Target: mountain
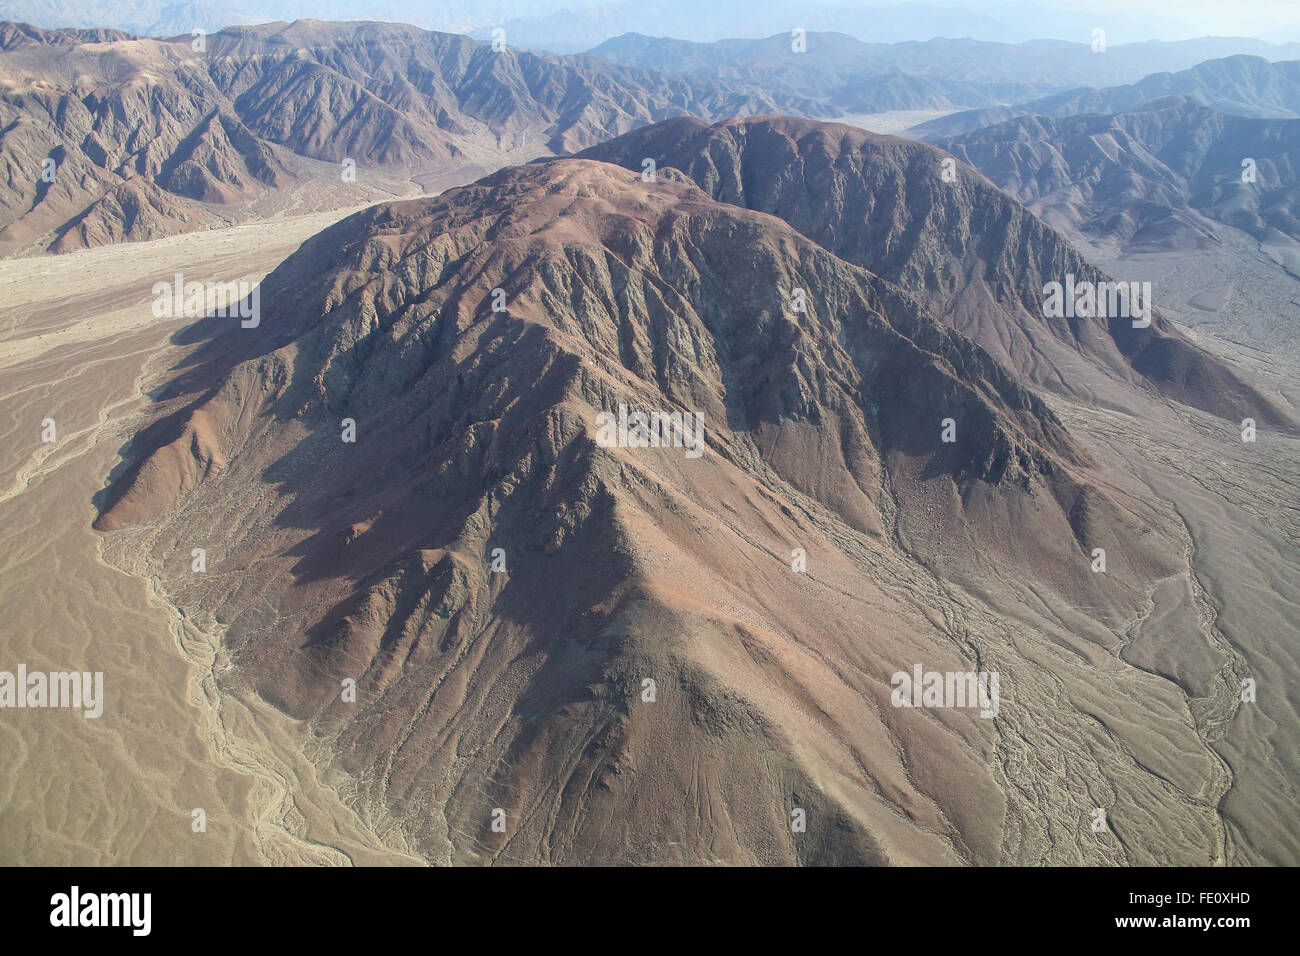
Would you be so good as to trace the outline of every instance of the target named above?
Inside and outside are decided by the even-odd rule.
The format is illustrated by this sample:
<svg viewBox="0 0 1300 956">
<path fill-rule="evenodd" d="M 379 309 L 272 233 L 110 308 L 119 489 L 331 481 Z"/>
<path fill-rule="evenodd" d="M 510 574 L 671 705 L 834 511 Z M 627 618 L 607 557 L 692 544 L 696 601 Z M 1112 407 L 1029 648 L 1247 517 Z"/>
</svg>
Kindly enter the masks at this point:
<svg viewBox="0 0 1300 956">
<path fill-rule="evenodd" d="M 340 208 L 409 191 L 412 178 L 432 185 L 464 180 L 513 160 L 577 149 L 638 125 L 683 113 L 717 116 L 817 107 L 795 99 L 778 101 L 746 85 L 619 68 L 593 57 L 556 58 L 487 47 L 462 36 L 430 33 L 401 25 L 298 23 L 224 29 L 196 47 L 191 37 L 157 40 L 81 31 L 44 31 L 22 25 L 0 26 L 0 136 L 5 176 L 0 182 L 0 249 L 64 251 L 109 240 L 138 239 L 269 214 L 286 207 Z M 354 163 L 350 180 L 344 173 L 345 160 Z"/>
<path fill-rule="evenodd" d="M 1019 116 L 1031 115 L 1060 118 L 1090 113 L 1114 113 L 1132 110 L 1154 100 L 1169 96 L 1183 96 L 1226 113 L 1258 118 L 1300 118 L 1300 61 L 1273 62 L 1258 56 L 1239 55 L 1210 60 L 1178 73 L 1154 73 L 1133 84 L 1097 89 L 1088 86 L 1016 105 L 966 111 L 938 118 L 914 127 L 910 134 L 931 140 L 966 133 Z"/>
<path fill-rule="evenodd" d="M 157 37 L 189 36 L 197 29 L 213 34 L 228 26 L 272 23 L 297 19 L 371 20 L 403 23 L 411 22 L 412 6 L 402 3 L 327 3 L 316 0 L 235 0 L 219 4 L 204 0 L 7 0 L 0 0 L 0 20 L 30 23 L 45 28 L 111 27 L 135 35 Z M 483 5 L 464 3 L 458 17 L 454 0 L 422 14 L 417 25 L 432 30 L 461 33 L 478 24 Z M 514 11 L 525 12 L 530 5 L 528 0 L 505 0 Z"/>
<path fill-rule="evenodd" d="M 841 33 L 806 33 L 804 52 L 794 52 L 789 30 L 760 40 L 728 39 L 706 44 L 634 34 L 623 35 L 596 46 L 591 53 L 624 66 L 644 68 L 653 62 L 659 70 L 682 75 L 716 79 L 727 78 L 757 84 L 770 91 L 829 103 L 843 102 L 881 76 L 900 75 L 927 86 L 923 108 L 938 109 L 951 102 L 978 105 L 1024 100 L 1063 88 L 1059 75 L 1030 64 L 1017 71 L 1003 70 L 985 58 L 1001 51 L 1000 45 L 966 41 L 937 40 L 904 44 L 868 44 Z M 859 95 L 860 104 L 878 112 L 888 108 L 887 98 L 878 104 Z"/>
<path fill-rule="evenodd" d="M 48 46 L 71 47 L 86 43 L 104 43 L 130 39 L 131 35 L 122 31 L 102 28 L 45 30 L 23 23 L 0 21 L 0 52 L 35 46 Z"/>
<path fill-rule="evenodd" d="M 1022 117 L 956 137 L 939 140 L 935 143 L 975 168 L 1050 223 L 1087 241 L 1127 252 L 1174 249 L 1219 243 L 1217 223 L 1247 232 L 1286 269 L 1300 279 L 1300 187 L 1296 176 L 1300 160 L 1300 119 L 1270 120 L 1226 115 L 1188 98 L 1170 97 L 1118 115 L 1088 115 L 1066 118 Z"/>
<path fill-rule="evenodd" d="M 777 216 L 842 259 L 864 268 L 919 295 L 930 312 L 969 336 L 1028 381 L 1067 394 L 1118 401 L 1115 385 L 1093 377 L 1095 370 L 1132 385 L 1148 385 L 1177 400 L 1235 421 L 1254 410 L 1276 425 L 1294 430 L 1286 416 L 1224 365 L 1191 343 L 1156 311 L 1149 328 L 1135 329 L 1128 318 L 1044 318 L 1044 290 L 1048 282 L 1065 282 L 1067 274 L 1092 283 L 1108 281 L 1061 236 L 978 174 L 966 170 L 947 183 L 942 174 L 946 154 L 926 144 L 873 134 L 853 127 L 780 117 L 755 117 L 712 124 L 686 117 L 638 130 L 586 150 L 582 155 L 640 170 L 645 157 L 680 173 L 715 199 Z"/>
<path fill-rule="evenodd" d="M 0 166 L 0 253 L 63 252 L 107 242 L 140 240 L 299 210 L 340 208 L 473 179 L 487 170 L 542 155 L 571 153 L 634 128 L 683 114 L 712 119 L 770 113 L 818 117 L 893 110 L 948 109 L 973 103 L 1018 100 L 1057 86 L 1074 50 L 950 41 L 898 45 L 866 44 L 838 34 L 810 34 L 808 54 L 791 53 L 788 36 L 705 45 L 628 36 L 601 46 L 602 56 L 556 57 L 502 49 L 401 24 L 299 22 L 232 28 L 201 38 L 146 39 L 108 30 L 45 30 L 21 24 L 0 24 Z M 1202 73 L 1202 86 L 1239 87 L 1238 98 L 1258 103 L 1287 101 L 1291 65 L 1245 58 Z M 1126 59 L 1117 47 L 1106 54 L 1107 70 Z M 1242 70 L 1256 78 L 1252 86 L 1239 79 Z"/>
<path fill-rule="evenodd" d="M 433 862 L 620 862 L 907 863 L 1212 860 L 1214 810 L 1184 796 L 1207 767 L 1202 746 L 1167 680 L 1126 667 L 1119 697 L 1113 672 L 1089 663 L 1124 645 L 1123 632 L 1180 566 L 1175 525 L 1090 456 L 1048 408 L 981 347 L 937 321 L 913 294 L 807 239 L 780 218 L 717 201 L 692 185 L 586 159 L 555 159 L 513 168 L 434 198 L 371 207 L 307 241 L 262 283 L 263 321 L 254 330 L 208 318 L 182 336 L 191 349 L 100 503 L 99 528 L 149 561 L 188 621 L 223 636 L 226 692 L 255 694 L 304 722 L 331 772 L 342 773 L 366 814 L 392 821 L 404 845 Z M 998 671 L 1006 697 L 995 721 L 968 710 L 903 709 L 891 703 L 891 675 L 920 661 L 929 669 Z M 1084 782 L 1102 767 L 1118 801 L 1147 808 L 1158 822 L 1120 843 L 1049 838 L 1054 818 L 1086 820 L 1095 801 Z M 619 408 L 702 416 L 700 451 L 602 444 L 599 415 Z M 1090 570 L 1093 546 L 1111 549 L 1110 574 Z M 207 549 L 208 574 L 188 571 L 196 541 Z M 792 807 L 807 812 L 808 831 L 791 830 Z M 957 441 L 941 441 L 942 419 L 953 419 Z"/>
</svg>

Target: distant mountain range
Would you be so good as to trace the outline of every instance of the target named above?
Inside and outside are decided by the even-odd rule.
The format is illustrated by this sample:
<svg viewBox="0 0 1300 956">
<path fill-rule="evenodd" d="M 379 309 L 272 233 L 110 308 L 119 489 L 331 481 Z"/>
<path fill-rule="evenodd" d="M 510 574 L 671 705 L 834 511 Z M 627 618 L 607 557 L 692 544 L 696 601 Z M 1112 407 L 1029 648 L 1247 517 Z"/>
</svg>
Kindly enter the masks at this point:
<svg viewBox="0 0 1300 956">
<path fill-rule="evenodd" d="M 685 0 L 669 0 L 649 6 L 630 0 L 583 7 L 577 3 L 562 11 L 486 24 L 472 34 L 483 39 L 494 26 L 505 30 L 512 43 L 558 52 L 578 52 L 629 32 L 705 43 L 730 38 L 760 38 L 800 28 L 808 31 L 841 33 L 872 43 L 923 41 L 938 37 L 965 38 L 1012 44 L 1038 39 L 1054 39 L 1089 42 L 1094 28 L 1104 27 L 1112 44 L 1156 38 L 1178 40 L 1205 32 L 1128 16 L 1062 10 L 1029 3 L 968 3 L 958 6 L 942 3 L 831 3 L 805 4 L 792 11 L 788 4 L 722 0 L 702 6 Z"/>
<path fill-rule="evenodd" d="M 367 171 L 440 180 L 469 169 L 468 179 L 509 160 L 576 150 L 639 125 L 682 113 L 716 117 L 762 112 L 820 112 L 824 107 L 795 96 L 775 99 L 743 82 L 668 75 L 617 66 L 597 57 L 558 58 L 511 50 L 498 51 L 465 37 L 388 24 L 299 23 L 231 28 L 206 38 L 198 51 L 188 36 L 169 40 L 139 39 L 114 31 L 48 31 L 17 24 L 0 24 L 0 134 L 6 175 L 0 183 L 0 241 L 5 249 L 45 248 L 61 251 L 123 239 L 149 238 L 241 217 L 250 204 L 288 196 L 305 184 L 333 183 L 332 191 L 318 202 L 337 206 L 366 200 Z M 342 176 L 345 160 L 355 164 L 354 188 Z"/>
<path fill-rule="evenodd" d="M 1237 55 L 1208 61 L 1176 73 L 1154 73 L 1133 84 L 1102 88 L 1084 87 L 1014 105 L 960 112 L 924 123 L 914 128 L 911 133 L 929 139 L 962 134 L 1018 116 L 1068 117 L 1089 113 L 1114 113 L 1134 109 L 1160 97 L 1184 96 L 1223 112 L 1256 118 L 1300 117 L 1300 61 L 1273 62 L 1258 56 Z"/>
<path fill-rule="evenodd" d="M 917 90 L 908 108 L 944 109 L 946 104 L 980 99 L 1004 104 L 1025 102 L 1045 93 L 1130 83 L 1161 70 L 1185 70 L 1204 61 L 1239 54 L 1256 54 L 1268 61 L 1300 58 L 1300 44 L 1269 46 L 1258 41 L 1212 38 L 1172 43 L 1147 43 L 1108 47 L 1104 53 L 1093 51 L 1088 44 L 1047 41 L 1018 44 L 936 39 L 925 42 L 893 44 L 866 43 L 843 34 L 808 32 L 805 52 L 795 52 L 789 32 L 754 40 L 735 39 L 706 44 L 630 33 L 608 41 L 590 51 L 616 63 L 705 78 L 741 80 L 760 85 L 774 95 L 788 93 L 835 102 L 851 99 L 857 90 L 884 75 L 899 74 L 930 84 Z"/>
<path fill-rule="evenodd" d="M 506 49 L 499 53 L 468 38 L 388 24 L 301 22 L 221 30 L 196 51 L 190 38 L 146 39 L 110 29 L 48 30 L 0 23 L 0 133 L 6 175 L 0 182 L 0 251 L 69 249 L 165 235 L 267 214 L 290 197 L 321 209 L 382 198 L 412 179 L 446 185 L 520 159 L 574 152 L 672 115 L 709 119 L 772 113 L 822 118 L 889 110 L 936 109 L 1021 95 L 1070 69 L 1074 48 L 992 45 L 968 40 L 873 46 L 840 35 L 809 35 L 809 53 L 793 54 L 785 37 L 704 45 L 628 36 L 604 45 L 599 55 L 559 57 Z M 1012 107 L 960 112 L 916 127 L 915 134 L 938 141 L 1072 235 L 1083 235 L 1117 215 L 1128 224 L 1108 232 L 1117 241 L 1149 242 L 1174 224 L 1204 232 L 1189 210 L 1242 226 L 1295 267 L 1288 243 L 1300 239 L 1291 217 L 1290 142 L 1231 119 L 1166 107 L 1155 113 L 1209 151 L 1212 145 L 1190 133 L 1202 120 L 1221 133 L 1206 157 L 1222 179 L 1242 160 L 1233 138 L 1246 137 L 1263 175 L 1258 187 L 1234 200 L 1199 185 L 1207 173 L 1198 165 L 1150 172 L 1147 154 L 1064 147 L 1087 130 L 1135 127 L 1140 118 L 1053 126 L 1045 120 L 1093 112 L 1108 115 L 1172 94 L 1247 118 L 1300 116 L 1300 64 L 1236 55 L 1121 86 L 1072 90 Z M 1050 172 L 1066 153 L 1076 165 L 1096 153 L 1107 158 L 1107 183 L 1137 177 L 1155 189 L 1111 189 L 1112 203 L 1145 196 L 1143 205 L 1123 210 L 1096 207 L 1100 196 L 1080 169 Z M 1088 61 L 1127 71 L 1120 52 L 1088 53 Z M 1154 123 L 1145 121 L 1124 141 L 1148 143 Z M 1034 111 L 1043 117 L 1015 127 L 998 122 Z M 345 159 L 361 171 L 350 183 L 341 173 Z M 1067 196 L 1053 195 L 1052 183 L 1071 184 Z M 959 142 L 954 132 L 978 129 Z"/>
<path fill-rule="evenodd" d="M 1300 119 L 1274 120 L 1247 118 L 1220 113 L 1188 97 L 1168 97 L 1127 112 L 1057 118 L 1027 116 L 934 142 L 974 167 L 1054 226 L 1102 245 L 1127 251 L 1188 248 L 1216 240 L 1215 223 L 1236 227 L 1259 241 L 1262 249 L 1294 276 L 1300 279 Z"/>
</svg>

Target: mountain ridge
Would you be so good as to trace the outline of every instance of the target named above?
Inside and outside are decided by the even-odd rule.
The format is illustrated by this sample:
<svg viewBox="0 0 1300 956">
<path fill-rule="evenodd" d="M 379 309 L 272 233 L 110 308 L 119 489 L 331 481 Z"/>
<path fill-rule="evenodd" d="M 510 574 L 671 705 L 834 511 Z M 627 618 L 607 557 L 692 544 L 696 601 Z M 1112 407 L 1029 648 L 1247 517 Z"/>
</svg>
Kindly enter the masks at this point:
<svg viewBox="0 0 1300 956">
<path fill-rule="evenodd" d="M 1080 395 L 1080 379 L 1066 374 L 1080 350 L 1119 378 L 1150 383 L 1167 396 L 1232 420 L 1254 416 L 1290 433 L 1298 427 L 1280 409 L 1213 357 L 1193 345 L 1155 311 L 1149 329 L 1137 330 L 1127 318 L 1051 320 L 1043 319 L 1044 283 L 1073 275 L 1085 281 L 1109 281 L 1057 234 L 978 173 L 965 171 L 950 184 L 941 177 L 946 154 L 923 143 L 869 133 L 853 127 L 781 117 L 755 117 L 710 124 L 687 117 L 635 131 L 579 154 L 639 169 L 646 157 L 673 168 L 720 201 L 775 214 L 837 255 L 918 293 L 931 311 L 972 338 L 1030 382 Z"/>
<path fill-rule="evenodd" d="M 198 348 L 158 399 L 158 423 L 137 436 L 116 486 L 100 500 L 99 528 L 113 539 L 146 542 L 169 592 L 192 621 L 221 629 L 231 656 L 231 692 L 255 693 L 310 724 L 366 804 L 391 817 L 425 857 L 445 861 L 991 862 L 1017 850 L 980 819 L 1036 819 L 1048 809 L 1018 795 L 998 798 L 991 722 L 972 714 L 898 710 L 889 704 L 889 674 L 910 660 L 955 669 L 996 665 L 1023 704 L 998 720 L 1033 738 L 1043 706 L 1011 644 L 977 634 L 933 576 L 1011 597 L 1028 583 L 1056 594 L 1088 593 L 1092 623 L 1068 640 L 1091 647 L 1142 605 L 1148 588 L 1172 571 L 1162 519 L 1107 480 L 1043 404 L 971 341 L 936 322 L 910 294 L 834 256 L 774 217 L 718 202 L 696 188 L 585 159 L 563 158 L 508 169 L 438 197 L 372 207 L 318 233 L 263 282 L 264 321 L 253 331 L 209 318 L 185 334 Z M 618 406 L 700 411 L 708 450 L 695 460 L 674 449 L 603 448 L 592 439 L 596 411 Z M 202 539 L 213 565 L 242 574 L 177 574 L 176 554 Z M 970 785 L 952 793 L 925 753 L 962 766 Z M 804 807 L 819 825 L 809 842 L 790 835 L 789 805 Z M 1101 541 L 1112 549 L 1112 575 L 1093 574 L 1087 548 Z M 1164 803 L 1175 826 L 1202 827 L 1196 812 Z M 806 548 L 813 577 L 792 571 L 787 551 Z M 339 680 L 358 679 L 358 706 L 339 700 Z M 1057 714 L 1071 739 L 1092 719 Z M 789 288 L 807 287 L 808 310 L 790 308 Z M 646 677 L 656 680 L 659 705 L 637 698 Z M 488 826 L 495 806 L 511 821 L 506 836 Z M 339 441 L 341 419 L 355 420 L 358 442 Z M 940 441 L 945 411 L 956 422 L 957 442 Z M 505 312 L 491 310 L 495 288 L 505 290 Z"/>
</svg>

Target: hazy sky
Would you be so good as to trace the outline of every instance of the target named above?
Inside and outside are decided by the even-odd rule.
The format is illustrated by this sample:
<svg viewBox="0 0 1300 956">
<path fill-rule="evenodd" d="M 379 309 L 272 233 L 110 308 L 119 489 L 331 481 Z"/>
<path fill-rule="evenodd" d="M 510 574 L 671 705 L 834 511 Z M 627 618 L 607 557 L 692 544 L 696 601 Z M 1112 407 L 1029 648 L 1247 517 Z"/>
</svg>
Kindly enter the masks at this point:
<svg viewBox="0 0 1300 956">
<path fill-rule="evenodd" d="M 1006 21 L 1026 25 L 1049 22 L 1026 12 L 1026 6 L 1075 12 L 1096 19 L 1099 27 L 1108 22 L 1142 26 L 1140 39 L 1178 39 L 1203 35 L 1252 36 L 1289 34 L 1285 39 L 1300 39 L 1300 0 L 752 0 L 743 6 L 753 14 L 748 23 L 763 32 L 772 16 L 788 13 L 791 20 L 807 19 L 814 30 L 818 15 L 804 16 L 805 12 L 882 6 L 895 7 L 911 2 L 934 8 L 954 8 L 985 13 Z M 514 16 L 538 16 L 567 9 L 634 5 L 630 0 L 467 0 L 468 7 L 458 9 L 458 0 L 443 0 L 442 4 L 410 0 L 407 9 L 436 15 L 434 11 L 457 12 L 485 23 Z M 702 21 L 714 20 L 720 11 L 734 12 L 735 0 L 699 0 L 697 18 Z M 679 10 L 685 5 L 674 0 L 643 0 L 646 10 L 667 9 Z M 741 21 L 731 35 L 754 35 Z M 391 5 L 403 0 L 380 0 Z"/>
<path fill-rule="evenodd" d="M 1224 35 L 1249 35 L 1261 27 L 1300 30 L 1300 0 L 1190 0 L 1101 0 L 1097 2 L 1082 2 L 1043 0 L 1039 5 L 1085 12 L 1113 13 L 1141 19 L 1155 19 L 1166 17 L 1193 26 L 1203 27 L 1205 34 Z M 951 6 L 963 6 L 960 2 Z"/>
<path fill-rule="evenodd" d="M 194 25 L 214 29 L 224 25 L 310 17 L 343 20 L 372 19 L 405 22 L 432 29 L 466 33 L 527 17 L 549 19 L 552 38 L 571 28 L 576 49 L 585 49 L 624 30 L 701 40 L 765 36 L 799 24 L 809 29 L 842 29 L 864 39 L 894 40 L 967 35 L 1010 42 L 1047 37 L 1088 42 L 1093 27 L 1105 27 L 1113 43 L 1155 39 L 1172 40 L 1209 35 L 1261 37 L 1274 42 L 1300 41 L 1300 0 L 191 0 L 0 0 L 0 19 L 24 20 L 42 26 L 111 26 L 158 35 L 184 32 Z M 842 11 L 882 6 L 901 7 L 913 2 L 930 10 L 893 11 L 879 20 L 836 16 Z M 554 16 L 578 8 L 585 13 Z M 957 8 L 963 15 L 949 15 L 947 8 Z M 541 35 L 534 27 L 532 40 Z"/>
</svg>

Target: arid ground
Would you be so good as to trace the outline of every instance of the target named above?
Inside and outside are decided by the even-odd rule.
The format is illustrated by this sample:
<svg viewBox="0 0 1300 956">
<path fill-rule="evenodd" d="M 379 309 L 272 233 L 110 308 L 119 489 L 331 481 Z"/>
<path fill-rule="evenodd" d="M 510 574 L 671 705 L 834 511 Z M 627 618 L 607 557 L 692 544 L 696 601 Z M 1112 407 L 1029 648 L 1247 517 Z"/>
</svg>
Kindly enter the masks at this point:
<svg viewBox="0 0 1300 956">
<path fill-rule="evenodd" d="M 145 580 L 104 563 L 92 500 L 115 464 L 133 420 L 148 404 L 147 392 L 180 355 L 168 338 L 190 320 L 154 319 L 149 306 L 153 278 L 170 268 L 207 271 L 228 280 L 257 280 L 304 239 L 343 214 L 336 212 L 53 257 L 0 262 L 3 330 L 4 489 L 0 496 L 0 526 L 4 539 L 0 592 L 3 641 L 8 657 L 50 670 L 103 670 L 107 702 L 103 718 L 86 720 L 79 711 L 8 711 L 0 730 L 0 860 L 13 864 L 116 864 L 417 863 L 384 843 L 368 823 L 344 805 L 333 781 L 322 780 L 305 758 L 293 724 L 267 705 L 216 696 L 210 674 L 219 661 L 207 637 L 189 628 Z M 39 443 L 40 422 L 50 416 L 56 421 L 56 443 Z M 206 810 L 207 832 L 192 832 L 194 808 Z"/>
</svg>

